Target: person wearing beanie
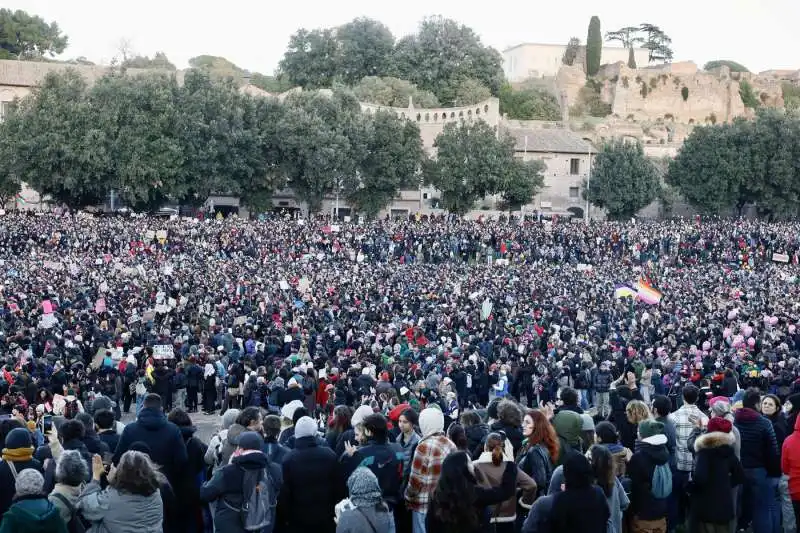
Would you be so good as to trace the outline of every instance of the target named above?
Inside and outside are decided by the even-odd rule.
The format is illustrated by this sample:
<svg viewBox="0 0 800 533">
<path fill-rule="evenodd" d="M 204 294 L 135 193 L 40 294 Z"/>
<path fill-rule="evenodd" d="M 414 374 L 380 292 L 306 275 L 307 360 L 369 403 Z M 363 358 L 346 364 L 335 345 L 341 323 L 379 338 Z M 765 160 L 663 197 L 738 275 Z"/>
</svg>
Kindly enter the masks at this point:
<svg viewBox="0 0 800 533">
<path fill-rule="evenodd" d="M 0 461 L 0 514 L 5 513 L 10 507 L 15 493 L 14 484 L 19 473 L 26 469 L 32 469 L 43 473 L 42 463 L 33 457 L 34 450 L 31 432 L 26 427 L 16 427 L 10 431 L 6 437 L 5 446 L 2 451 L 2 461 Z"/>
<path fill-rule="evenodd" d="M 15 478 L 14 488 L 15 493 L 14 504 L 3 515 L 0 533 L 67 533 L 66 523 L 62 520 L 58 508 L 43 495 L 44 477 L 40 472 L 34 469 L 22 469 Z"/>
<path fill-rule="evenodd" d="M 640 445 L 631 457 L 626 471 L 631 481 L 631 501 L 629 512 L 632 519 L 631 532 L 636 533 L 647 531 L 666 531 L 666 520 L 669 496 L 672 490 L 672 474 L 669 465 L 669 454 L 666 447 L 667 438 L 664 432 L 664 424 L 652 419 L 647 419 L 639 422 L 638 431 Z"/>
<path fill-rule="evenodd" d="M 295 429 L 295 447 L 286 457 L 282 466 L 284 486 L 279 498 L 278 506 L 283 511 L 279 514 L 289 520 L 284 529 L 287 533 L 302 533 L 309 531 L 331 533 L 335 530 L 334 507 L 345 495 L 341 481 L 341 471 L 336 454 L 317 437 L 317 423 L 311 417 L 302 417 L 297 422 Z"/>
<path fill-rule="evenodd" d="M 583 421 L 580 415 L 574 411 L 566 410 L 562 410 L 552 418 L 552 424 L 555 430 L 559 440 L 560 448 L 559 458 L 555 466 L 561 465 L 565 457 L 571 452 L 575 452 L 582 453 L 582 441 L 581 437 L 583 425 Z"/>
<path fill-rule="evenodd" d="M 337 533 L 359 533 L 372 530 L 376 533 L 388 533 L 395 530 L 395 524 L 391 510 L 384 501 L 378 479 L 373 471 L 365 467 L 357 467 L 347 479 L 348 498 L 336 506 L 337 528 Z"/>
<path fill-rule="evenodd" d="M 55 479 L 56 483 L 48 498 L 58 508 L 61 518 L 68 524 L 73 514 L 72 510 L 77 507 L 83 485 L 89 477 L 89 471 L 88 466 L 79 451 L 74 450 L 63 450 L 56 464 Z"/>
<path fill-rule="evenodd" d="M 433 408 L 426 408 L 419 414 L 419 423 L 423 438 L 419 442 L 413 456 L 408 482 L 404 496 L 408 507 L 412 512 L 413 531 L 425 531 L 424 526 L 429 503 L 440 476 L 444 459 L 451 453 L 457 451 L 457 447 L 443 434 L 444 426 L 444 416 L 440 409 Z"/>
<path fill-rule="evenodd" d="M 693 444 L 696 452 L 693 479 L 692 503 L 690 510 L 693 524 L 697 524 L 697 531 L 728 533 L 736 526 L 736 507 L 734 501 L 734 488 L 744 483 L 744 471 L 733 447 L 735 438 L 731 431 L 733 426 L 731 422 L 725 418 L 714 416 L 709 420 L 706 433 L 698 437 Z"/>
<path fill-rule="evenodd" d="M 236 439 L 236 448 L 229 463 L 217 470 L 209 481 L 205 482 L 200 489 L 200 501 L 217 504 L 212 506 L 215 531 L 238 533 L 246 533 L 242 525 L 240 509 L 249 495 L 244 494 L 245 476 L 249 473 L 263 473 L 271 487 L 273 496 L 278 499 L 283 486 L 283 475 L 280 465 L 272 463 L 262 451 L 264 441 L 261 435 L 253 431 L 242 431 Z M 275 526 L 275 508 L 272 512 L 271 526 L 262 530 L 261 533 L 271 533 Z M 223 496 L 225 503 L 220 503 Z"/>
<path fill-rule="evenodd" d="M 348 478 L 359 466 L 366 465 L 377 476 L 384 499 L 393 511 L 400 501 L 400 492 L 402 480 L 402 460 L 398 458 L 398 454 L 393 446 L 389 442 L 388 421 L 382 414 L 376 413 L 366 417 L 361 424 L 364 442 L 358 448 L 348 445 L 345 453 L 341 458 L 344 479 Z"/>
<path fill-rule="evenodd" d="M 229 428 L 233 425 L 240 413 L 239 409 L 227 409 L 220 418 L 222 427 L 210 440 L 204 457 L 205 463 L 212 466 L 216 464 L 222 448 L 226 441 Z"/>
</svg>

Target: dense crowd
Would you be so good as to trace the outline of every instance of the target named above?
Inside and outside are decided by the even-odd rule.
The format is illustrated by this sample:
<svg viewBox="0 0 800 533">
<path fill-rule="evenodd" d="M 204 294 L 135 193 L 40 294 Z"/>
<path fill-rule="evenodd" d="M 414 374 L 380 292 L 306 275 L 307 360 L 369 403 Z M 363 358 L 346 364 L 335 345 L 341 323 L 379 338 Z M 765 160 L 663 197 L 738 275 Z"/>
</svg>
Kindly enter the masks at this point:
<svg viewBox="0 0 800 533">
<path fill-rule="evenodd" d="M 206 531 L 418 533 L 493 531 L 603 533 L 731 532 L 752 526 L 754 533 L 794 532 L 800 505 L 800 444 L 794 432 L 800 401 L 800 304 L 798 278 L 800 224 L 736 220 L 688 220 L 664 222 L 468 221 L 452 218 L 385 220 L 360 224 L 275 217 L 262 220 L 114 217 L 59 212 L 0 216 L 0 446 L 0 532 L 184 533 Z M 615 289 L 642 281 L 663 295 L 657 305 L 622 295 Z M 193 421 L 199 412 L 219 416 L 220 430 L 207 442 L 197 436 Z M 131 411 L 137 419 L 125 426 L 119 420 Z"/>
</svg>

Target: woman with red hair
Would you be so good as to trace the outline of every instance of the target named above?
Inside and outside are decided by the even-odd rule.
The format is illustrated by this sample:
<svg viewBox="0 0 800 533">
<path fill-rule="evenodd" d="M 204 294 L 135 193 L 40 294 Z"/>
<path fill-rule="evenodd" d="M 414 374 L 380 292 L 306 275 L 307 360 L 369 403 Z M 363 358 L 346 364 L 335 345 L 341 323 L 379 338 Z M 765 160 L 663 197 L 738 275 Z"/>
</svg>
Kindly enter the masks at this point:
<svg viewBox="0 0 800 533">
<path fill-rule="evenodd" d="M 522 432 L 525 439 L 517 459 L 518 467 L 536 481 L 537 489 L 537 497 L 546 495 L 555 464 L 558 458 L 560 449 L 555 430 L 544 413 L 539 410 L 527 410 L 523 419 Z"/>
</svg>

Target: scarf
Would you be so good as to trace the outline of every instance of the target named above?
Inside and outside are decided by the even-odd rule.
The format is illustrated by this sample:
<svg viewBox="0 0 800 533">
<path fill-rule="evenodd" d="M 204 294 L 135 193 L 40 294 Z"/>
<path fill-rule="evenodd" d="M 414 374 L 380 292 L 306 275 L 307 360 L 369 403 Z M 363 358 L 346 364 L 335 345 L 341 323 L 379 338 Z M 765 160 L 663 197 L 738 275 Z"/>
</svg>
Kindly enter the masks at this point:
<svg viewBox="0 0 800 533">
<path fill-rule="evenodd" d="M 23 448 L 13 448 L 15 449 L 4 448 L 2 451 L 2 458 L 4 461 L 19 462 L 29 461 L 33 458 L 34 449 L 31 447 L 27 447 Z"/>
</svg>

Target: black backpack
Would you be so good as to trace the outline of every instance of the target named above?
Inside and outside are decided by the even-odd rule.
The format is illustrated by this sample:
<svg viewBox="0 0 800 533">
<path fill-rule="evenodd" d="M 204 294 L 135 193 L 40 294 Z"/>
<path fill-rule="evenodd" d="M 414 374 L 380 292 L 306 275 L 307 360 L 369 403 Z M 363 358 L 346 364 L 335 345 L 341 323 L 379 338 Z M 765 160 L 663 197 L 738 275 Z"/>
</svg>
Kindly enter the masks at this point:
<svg viewBox="0 0 800 533">
<path fill-rule="evenodd" d="M 89 524 L 85 523 L 80 513 L 70 501 L 64 496 L 58 493 L 54 493 L 53 496 L 63 503 L 68 509 L 70 513 L 70 519 L 67 525 L 67 529 L 68 533 L 85 533 L 89 528 Z"/>
</svg>

